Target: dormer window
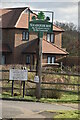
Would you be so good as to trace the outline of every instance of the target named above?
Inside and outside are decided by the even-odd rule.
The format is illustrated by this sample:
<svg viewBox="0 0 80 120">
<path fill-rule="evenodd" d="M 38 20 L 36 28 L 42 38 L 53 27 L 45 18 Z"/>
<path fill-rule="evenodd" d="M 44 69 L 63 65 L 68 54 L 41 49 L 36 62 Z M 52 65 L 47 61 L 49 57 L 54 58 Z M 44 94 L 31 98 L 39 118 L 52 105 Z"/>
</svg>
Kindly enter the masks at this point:
<svg viewBox="0 0 80 120">
<path fill-rule="evenodd" d="M 52 33 L 47 33 L 47 41 L 53 43 L 54 43 L 54 34 Z"/>
<path fill-rule="evenodd" d="M 29 40 L 29 32 L 27 31 L 23 31 L 22 36 L 22 40 L 27 41 Z"/>
</svg>

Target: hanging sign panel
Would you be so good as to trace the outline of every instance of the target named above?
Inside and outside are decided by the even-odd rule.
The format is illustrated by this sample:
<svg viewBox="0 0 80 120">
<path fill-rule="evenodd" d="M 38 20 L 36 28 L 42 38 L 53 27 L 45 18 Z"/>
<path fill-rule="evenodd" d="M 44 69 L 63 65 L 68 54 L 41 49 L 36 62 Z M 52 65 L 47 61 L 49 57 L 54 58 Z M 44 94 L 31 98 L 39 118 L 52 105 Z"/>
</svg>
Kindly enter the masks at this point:
<svg viewBox="0 0 80 120">
<path fill-rule="evenodd" d="M 14 69 L 10 69 L 9 76 L 9 80 L 19 80 L 23 81 L 27 80 L 28 72 L 27 70 Z"/>
<path fill-rule="evenodd" d="M 29 24 L 29 31 L 36 32 L 53 32 L 53 26 L 51 22 L 49 22 L 41 20 L 37 20 L 33 21 L 30 21 Z"/>
<path fill-rule="evenodd" d="M 35 76 L 34 78 L 34 82 L 39 83 L 39 76 Z"/>
</svg>

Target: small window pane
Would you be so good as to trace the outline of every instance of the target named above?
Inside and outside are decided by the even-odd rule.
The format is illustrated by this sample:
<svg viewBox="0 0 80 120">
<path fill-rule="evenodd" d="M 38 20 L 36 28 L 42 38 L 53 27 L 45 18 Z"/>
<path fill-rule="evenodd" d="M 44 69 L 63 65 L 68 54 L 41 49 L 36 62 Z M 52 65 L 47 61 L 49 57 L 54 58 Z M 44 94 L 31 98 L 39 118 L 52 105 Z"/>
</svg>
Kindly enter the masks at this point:
<svg viewBox="0 0 80 120">
<path fill-rule="evenodd" d="M 26 64 L 30 64 L 30 57 L 29 54 L 26 58 Z"/>
<path fill-rule="evenodd" d="M 56 58 L 52 57 L 52 63 L 54 63 L 55 59 Z"/>
<path fill-rule="evenodd" d="M 5 63 L 5 57 L 6 56 L 2 55 L 1 60 L 1 65 L 4 65 Z"/>
<path fill-rule="evenodd" d="M 29 32 L 24 31 L 22 35 L 22 40 L 28 40 L 29 38 Z"/>
<path fill-rule="evenodd" d="M 48 64 L 50 64 L 50 59 L 52 58 L 48 57 Z"/>
<path fill-rule="evenodd" d="M 26 32 L 26 40 L 28 40 L 28 32 Z"/>
<path fill-rule="evenodd" d="M 51 42 L 54 42 L 54 36 L 55 35 L 51 34 Z"/>
<path fill-rule="evenodd" d="M 50 42 L 50 34 L 47 34 L 47 41 Z"/>
<path fill-rule="evenodd" d="M 23 32 L 23 40 L 25 40 L 25 32 Z"/>
</svg>

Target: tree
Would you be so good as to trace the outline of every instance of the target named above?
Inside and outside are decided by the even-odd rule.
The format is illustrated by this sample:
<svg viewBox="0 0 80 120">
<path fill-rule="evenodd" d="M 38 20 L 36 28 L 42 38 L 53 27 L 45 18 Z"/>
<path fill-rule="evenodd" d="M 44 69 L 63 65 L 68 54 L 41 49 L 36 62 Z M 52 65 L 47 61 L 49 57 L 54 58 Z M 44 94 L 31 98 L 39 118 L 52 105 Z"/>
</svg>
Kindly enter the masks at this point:
<svg viewBox="0 0 80 120">
<path fill-rule="evenodd" d="M 46 21 L 50 21 L 50 19 L 47 15 L 46 20 Z"/>
<path fill-rule="evenodd" d="M 45 18 L 45 16 L 43 12 L 41 12 L 43 11 L 39 12 L 37 18 L 41 20 L 44 20 Z"/>
<path fill-rule="evenodd" d="M 78 54 L 79 52 L 77 51 L 80 51 L 80 47 L 79 49 L 80 44 L 78 38 L 79 40 L 79 35 L 76 25 L 73 23 L 62 23 L 57 21 L 56 24 L 58 26 L 64 29 L 65 31 L 64 33 L 63 31 L 62 42 L 62 47 L 67 49 L 67 50 L 69 53 L 69 55 L 76 56 L 80 55 Z"/>
<path fill-rule="evenodd" d="M 34 16 L 32 16 L 32 20 L 36 20 L 36 17 Z"/>
</svg>

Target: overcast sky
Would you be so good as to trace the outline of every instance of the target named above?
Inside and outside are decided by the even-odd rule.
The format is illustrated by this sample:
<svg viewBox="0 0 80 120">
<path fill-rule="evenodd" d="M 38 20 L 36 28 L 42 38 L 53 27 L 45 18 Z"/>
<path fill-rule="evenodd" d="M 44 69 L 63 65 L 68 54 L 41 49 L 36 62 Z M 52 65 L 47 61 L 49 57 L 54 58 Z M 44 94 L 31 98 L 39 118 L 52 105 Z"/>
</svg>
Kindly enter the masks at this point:
<svg viewBox="0 0 80 120">
<path fill-rule="evenodd" d="M 36 2 L 31 2 L 35 0 L 3 0 L 2 1 L 0 0 L 1 2 L 2 7 L 24 7 L 22 6 L 30 7 L 32 11 L 33 9 L 42 10 L 49 10 L 54 12 L 54 21 L 67 22 L 72 22 L 77 25 L 78 25 L 78 0 L 44 0 L 44 3 L 43 0 L 36 0 L 34 1 Z"/>
</svg>

